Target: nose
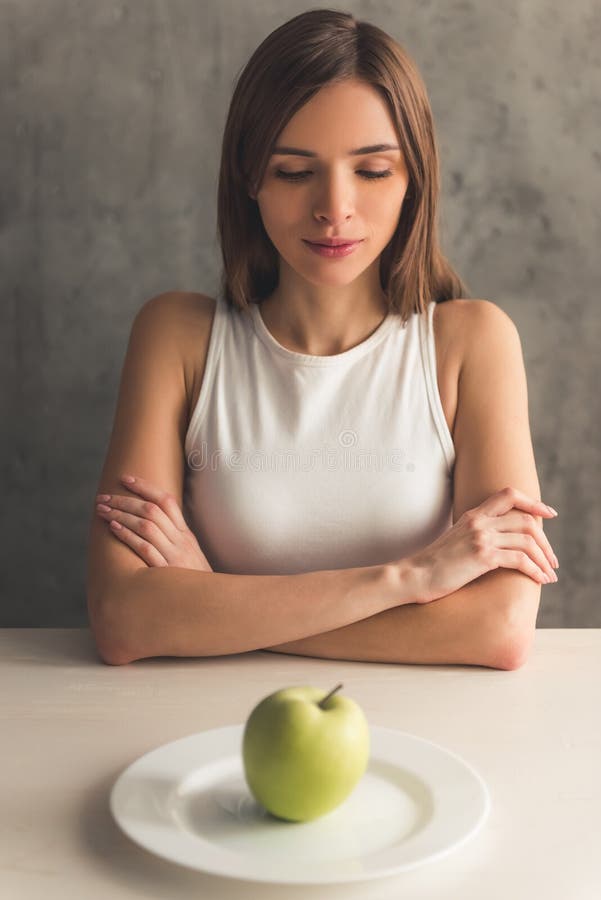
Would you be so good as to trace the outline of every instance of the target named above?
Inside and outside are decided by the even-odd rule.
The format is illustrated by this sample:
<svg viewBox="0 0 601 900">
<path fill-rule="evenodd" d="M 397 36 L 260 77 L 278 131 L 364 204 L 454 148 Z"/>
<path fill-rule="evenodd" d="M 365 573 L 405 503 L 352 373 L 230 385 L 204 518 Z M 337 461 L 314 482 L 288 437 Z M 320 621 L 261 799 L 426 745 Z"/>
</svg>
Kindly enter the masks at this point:
<svg viewBox="0 0 601 900">
<path fill-rule="evenodd" d="M 352 217 L 355 205 L 354 192 L 349 180 L 342 175 L 333 175 L 328 177 L 324 176 L 317 189 L 313 207 L 313 214 L 318 221 L 327 221 L 335 225 L 346 221 Z"/>
</svg>

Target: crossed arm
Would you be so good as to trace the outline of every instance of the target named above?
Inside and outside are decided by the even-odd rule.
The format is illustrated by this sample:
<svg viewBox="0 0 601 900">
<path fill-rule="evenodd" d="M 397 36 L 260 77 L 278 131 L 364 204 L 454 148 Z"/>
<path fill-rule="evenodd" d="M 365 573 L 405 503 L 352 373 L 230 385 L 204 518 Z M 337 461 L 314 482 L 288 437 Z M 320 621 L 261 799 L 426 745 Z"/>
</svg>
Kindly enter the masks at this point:
<svg viewBox="0 0 601 900">
<path fill-rule="evenodd" d="M 512 576 L 520 574 L 509 570 L 494 570 L 469 583 L 458 591 L 427 604 L 409 604 L 396 607 L 343 627 L 299 640 L 264 648 L 267 651 L 334 659 L 411 664 L 460 664 L 486 666 L 503 669 L 515 669 L 525 662 L 535 626 L 540 588 L 532 581 L 533 588 L 517 601 L 514 594 L 519 587 Z"/>
<path fill-rule="evenodd" d="M 372 597 L 372 609 L 386 609 L 332 630 L 284 643 L 267 645 L 264 650 L 329 658 L 404 663 L 453 663 L 491 666 L 495 668 L 515 668 L 525 661 L 534 633 L 541 586 L 517 570 L 503 568 L 492 570 L 445 597 L 426 604 L 411 603 L 390 608 Z M 526 381 L 519 337 L 513 322 L 500 308 L 487 301 L 454 301 L 465 341 L 458 391 L 458 406 L 453 436 L 456 454 L 453 476 L 453 521 L 497 491 L 510 485 L 537 500 L 540 496 L 529 429 Z M 135 542 L 124 540 L 135 552 L 116 542 L 124 555 L 119 567 L 138 582 L 138 569 L 167 565 L 182 568 L 210 569 L 196 541 L 197 560 L 191 547 L 178 546 L 176 557 L 170 558 L 175 545 L 166 540 L 165 559 L 152 546 L 154 535 L 173 534 L 174 523 L 152 503 L 141 505 L 149 521 L 112 510 L 100 514 L 108 521 L 117 515 L 126 526 L 130 518 L 144 526 Z M 115 567 L 114 548 L 97 539 L 89 570 L 89 604 L 96 617 L 102 608 L 103 572 Z M 194 590 L 191 595 L 187 578 L 180 606 L 196 615 Z M 165 534 L 152 523 L 158 511 L 166 527 Z M 174 459 L 179 449 L 174 437 L 168 448 Z M 131 498 L 121 498 L 116 508 L 130 508 Z M 146 607 L 148 585 L 145 580 L 140 602 Z M 167 357 L 165 372 L 173 372 L 172 358 Z M 133 377 L 124 380 L 125 386 L 139 384 Z M 177 488 L 171 487 L 172 502 L 176 504 Z M 126 389 L 123 407 L 126 413 L 129 394 Z M 166 396 L 165 380 L 159 371 L 161 385 Z M 199 645 L 187 639 L 186 647 Z M 175 384 L 173 394 L 179 396 L 179 387 Z M 151 548 L 156 556 L 145 558 Z M 156 583 L 164 590 L 163 577 Z M 346 616 L 333 615 L 338 622 Z M 137 500 L 131 512 L 138 512 Z M 289 628 L 289 634 L 303 629 Z"/>
<path fill-rule="evenodd" d="M 412 604 L 396 607 L 339 629 L 265 649 L 271 651 L 330 658 L 409 663 L 462 663 L 512 669 L 524 664 L 533 639 L 542 586 L 517 570 L 500 568 L 489 572 L 451 594 L 425 605 Z M 487 300 L 455 301 L 465 345 L 459 383 L 457 412 L 453 437 L 456 453 L 453 477 L 453 522 L 495 492 L 507 486 L 517 487 L 534 499 L 541 499 L 529 427 L 526 375 L 518 331 L 507 313 Z"/>
</svg>

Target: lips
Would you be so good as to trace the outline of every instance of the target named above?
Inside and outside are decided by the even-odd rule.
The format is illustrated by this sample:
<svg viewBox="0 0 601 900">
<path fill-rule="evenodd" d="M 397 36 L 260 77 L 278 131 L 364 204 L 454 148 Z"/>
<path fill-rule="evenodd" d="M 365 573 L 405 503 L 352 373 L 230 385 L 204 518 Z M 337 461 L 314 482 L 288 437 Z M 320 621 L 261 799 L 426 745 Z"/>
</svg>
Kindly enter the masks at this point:
<svg viewBox="0 0 601 900">
<path fill-rule="evenodd" d="M 318 241 L 312 241 L 304 239 L 306 243 L 309 243 L 317 246 L 332 247 L 348 246 L 349 245 L 359 243 L 361 239 L 337 239 Z"/>
<path fill-rule="evenodd" d="M 308 249 L 313 253 L 328 259 L 338 259 L 347 257 L 354 253 L 357 248 L 362 241 L 355 241 L 343 243 L 339 243 L 334 245 L 308 241 L 303 239 Z"/>
</svg>

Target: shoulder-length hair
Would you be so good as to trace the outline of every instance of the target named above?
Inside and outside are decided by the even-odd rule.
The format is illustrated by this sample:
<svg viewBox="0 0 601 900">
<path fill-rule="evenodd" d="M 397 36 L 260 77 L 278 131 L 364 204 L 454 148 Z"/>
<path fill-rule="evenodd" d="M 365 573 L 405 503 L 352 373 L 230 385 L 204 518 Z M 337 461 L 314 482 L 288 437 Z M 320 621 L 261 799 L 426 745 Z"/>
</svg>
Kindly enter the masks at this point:
<svg viewBox="0 0 601 900">
<path fill-rule="evenodd" d="M 279 278 L 278 253 L 264 229 L 258 204 L 249 194 L 258 191 L 278 136 L 290 119 L 322 86 L 354 79 L 369 84 L 379 92 L 388 106 L 408 169 L 409 182 L 395 234 L 380 255 L 380 283 L 391 311 L 401 314 L 403 323 L 415 312 L 423 313 L 431 300 L 438 302 L 468 295 L 468 289 L 439 249 L 437 213 L 440 180 L 438 152 L 431 108 L 424 83 L 413 61 L 399 44 L 384 31 L 345 12 L 328 9 L 316 9 L 300 14 L 278 27 L 263 40 L 237 78 L 224 130 L 218 190 L 217 228 L 223 257 L 220 288 L 228 305 L 246 310 L 251 302 L 259 302 L 274 291 Z"/>
</svg>

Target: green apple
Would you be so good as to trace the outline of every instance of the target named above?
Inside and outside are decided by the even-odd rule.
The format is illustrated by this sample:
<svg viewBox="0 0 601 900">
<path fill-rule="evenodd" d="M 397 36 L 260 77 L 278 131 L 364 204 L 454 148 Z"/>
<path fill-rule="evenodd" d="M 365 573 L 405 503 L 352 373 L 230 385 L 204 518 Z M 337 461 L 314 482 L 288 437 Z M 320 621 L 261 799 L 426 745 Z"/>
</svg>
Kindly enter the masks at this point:
<svg viewBox="0 0 601 900">
<path fill-rule="evenodd" d="M 343 685 L 339 684 L 328 694 L 322 689 L 311 686 L 295 686 L 282 689 L 267 696 L 254 707 L 245 725 L 242 743 L 242 755 L 246 781 L 255 800 L 277 818 L 300 822 L 315 819 L 333 810 L 348 797 L 366 771 L 370 749 L 369 726 L 363 711 L 354 700 L 341 695 L 333 696 Z"/>
</svg>

